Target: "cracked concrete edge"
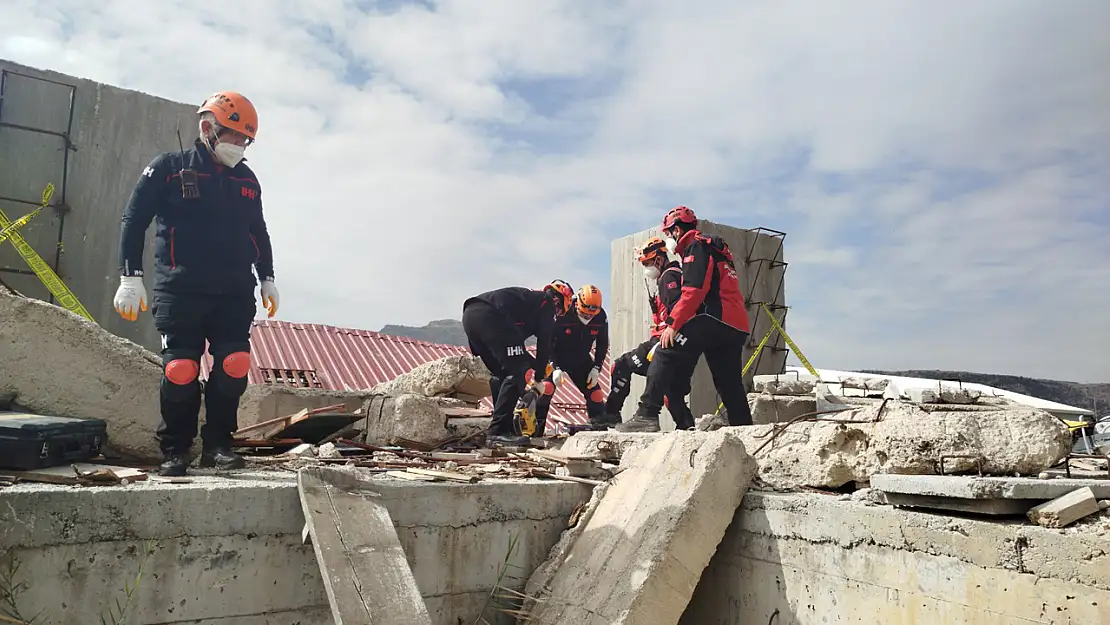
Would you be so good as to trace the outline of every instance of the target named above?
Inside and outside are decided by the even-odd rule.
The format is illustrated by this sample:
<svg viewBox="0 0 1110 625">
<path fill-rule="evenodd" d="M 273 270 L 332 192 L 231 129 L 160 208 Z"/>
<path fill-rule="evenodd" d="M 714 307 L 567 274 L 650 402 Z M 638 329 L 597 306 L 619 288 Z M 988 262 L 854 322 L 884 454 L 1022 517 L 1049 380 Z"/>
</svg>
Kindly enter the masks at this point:
<svg viewBox="0 0 1110 625">
<path fill-rule="evenodd" d="M 522 614 L 528 615 L 532 613 L 537 603 L 550 593 L 549 585 L 577 541 L 588 525 L 606 493 L 611 487 L 611 482 L 606 482 L 593 488 L 590 499 L 586 503 L 574 526 L 564 531 L 555 545 L 549 550 L 548 557 L 530 575 L 525 585 L 524 592 L 525 596 L 521 608 Z"/>
<path fill-rule="evenodd" d="M 24 485 L 0 489 L 0 549 L 49 546 L 183 536 L 210 537 L 237 535 L 299 535 L 304 523 L 296 483 L 290 480 L 230 479 L 178 485 L 142 483 L 124 487 L 95 487 L 79 488 L 51 485 Z M 566 517 L 576 502 L 585 500 L 588 486 L 558 481 L 502 482 L 490 481 L 466 484 L 381 481 L 372 485 L 388 507 L 396 527 L 437 529 L 523 520 L 538 522 Z"/>
<path fill-rule="evenodd" d="M 986 521 L 903 510 L 885 506 L 869 506 L 860 502 L 842 501 L 833 496 L 807 493 L 774 493 L 749 490 L 730 531 L 768 536 L 781 540 L 798 540 L 818 544 L 834 544 L 845 549 L 866 545 L 947 557 L 985 568 L 1002 569 L 1110 590 L 1110 581 L 1104 574 L 1110 564 L 1110 536 L 1066 534 L 1016 521 Z M 819 524 L 811 521 L 815 518 L 823 519 Z"/>
</svg>

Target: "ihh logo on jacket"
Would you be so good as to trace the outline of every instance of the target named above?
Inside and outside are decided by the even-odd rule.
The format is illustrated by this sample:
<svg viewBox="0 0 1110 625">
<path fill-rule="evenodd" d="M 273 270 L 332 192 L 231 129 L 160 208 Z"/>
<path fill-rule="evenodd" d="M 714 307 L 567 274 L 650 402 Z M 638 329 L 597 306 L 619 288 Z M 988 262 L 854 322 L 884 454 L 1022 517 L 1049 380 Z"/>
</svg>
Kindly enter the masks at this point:
<svg viewBox="0 0 1110 625">
<path fill-rule="evenodd" d="M 257 190 L 244 186 L 241 189 L 241 194 L 243 197 L 247 197 L 253 200 L 257 198 Z"/>
<path fill-rule="evenodd" d="M 509 346 L 507 349 L 507 355 L 511 357 L 524 355 L 525 350 L 523 346 L 519 345 Z"/>
</svg>

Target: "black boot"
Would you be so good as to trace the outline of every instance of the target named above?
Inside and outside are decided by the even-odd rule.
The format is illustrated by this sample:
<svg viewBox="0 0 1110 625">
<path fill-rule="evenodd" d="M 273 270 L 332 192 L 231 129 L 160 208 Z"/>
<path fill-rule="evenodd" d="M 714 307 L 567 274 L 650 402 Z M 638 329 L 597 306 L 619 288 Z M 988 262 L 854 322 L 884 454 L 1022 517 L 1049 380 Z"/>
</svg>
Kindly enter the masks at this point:
<svg viewBox="0 0 1110 625">
<path fill-rule="evenodd" d="M 240 469 L 245 468 L 246 464 L 245 460 L 239 455 L 233 452 L 230 447 L 222 446 L 204 450 L 198 462 L 198 466 L 207 468 L 214 467 L 221 470 Z"/>
<path fill-rule="evenodd" d="M 525 447 L 530 446 L 531 439 L 525 436 L 518 436 L 511 434 L 487 434 L 486 439 L 487 445 L 491 448 L 496 446 L 515 447 Z"/>
<path fill-rule="evenodd" d="M 165 454 L 163 462 L 160 464 L 158 472 L 161 476 L 174 477 L 186 476 L 189 463 L 189 458 L 184 454 L 171 452 Z"/>
<path fill-rule="evenodd" d="M 589 420 L 591 425 L 602 426 L 613 426 L 622 423 L 622 418 L 620 414 L 609 413 L 607 412 Z"/>
<path fill-rule="evenodd" d="M 642 416 L 638 414 L 630 420 L 617 425 L 614 429 L 620 432 L 660 432 L 660 427 L 658 417 L 653 418 Z"/>
</svg>

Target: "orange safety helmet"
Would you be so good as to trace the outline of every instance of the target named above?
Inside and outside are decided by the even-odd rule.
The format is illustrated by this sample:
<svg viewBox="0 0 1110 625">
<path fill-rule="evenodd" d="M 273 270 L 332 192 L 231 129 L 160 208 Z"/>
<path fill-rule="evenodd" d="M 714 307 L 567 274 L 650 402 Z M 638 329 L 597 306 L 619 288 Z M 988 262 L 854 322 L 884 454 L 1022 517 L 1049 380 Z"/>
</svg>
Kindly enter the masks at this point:
<svg viewBox="0 0 1110 625">
<path fill-rule="evenodd" d="M 567 314 L 571 302 L 574 297 L 574 292 L 570 285 L 564 281 L 556 279 L 544 287 L 543 291 L 556 295 L 557 315 L 561 316 Z"/>
<path fill-rule="evenodd" d="M 592 317 L 600 312 L 602 305 L 602 293 L 595 285 L 583 285 L 577 292 L 575 297 L 576 301 L 577 310 L 580 315 L 587 317 Z"/>
<path fill-rule="evenodd" d="M 246 136 L 253 142 L 256 136 L 258 125 L 258 117 L 254 105 L 245 97 L 238 92 L 225 91 L 214 94 L 207 98 L 197 111 L 198 114 L 205 112 L 211 112 L 221 126 L 234 130 Z"/>
<path fill-rule="evenodd" d="M 657 237 L 653 237 L 641 245 L 638 251 L 638 259 L 641 264 L 646 264 L 654 260 L 661 255 L 666 255 L 666 245 L 663 239 Z"/>
</svg>

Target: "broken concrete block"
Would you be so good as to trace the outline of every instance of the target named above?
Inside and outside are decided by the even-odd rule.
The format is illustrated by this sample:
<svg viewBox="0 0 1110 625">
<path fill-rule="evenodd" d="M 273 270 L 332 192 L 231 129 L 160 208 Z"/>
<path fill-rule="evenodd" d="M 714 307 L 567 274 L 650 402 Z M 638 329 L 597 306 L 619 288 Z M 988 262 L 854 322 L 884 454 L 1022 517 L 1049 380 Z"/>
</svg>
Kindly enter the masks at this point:
<svg viewBox="0 0 1110 625">
<path fill-rule="evenodd" d="M 456 397 L 474 402 L 490 395 L 489 381 L 490 373 L 478 357 L 469 355 L 454 355 L 421 365 L 387 382 L 380 384 L 373 389 L 375 393 L 391 395 L 414 394 L 429 397 Z"/>
<path fill-rule="evenodd" d="M 982 391 L 960 388 L 911 388 L 904 391 L 906 398 L 915 403 L 973 404 L 982 396 Z"/>
<path fill-rule="evenodd" d="M 886 378 L 845 377 L 841 379 L 840 384 L 842 388 L 855 389 L 871 392 L 881 392 L 886 390 L 891 381 Z"/>
<path fill-rule="evenodd" d="M 753 424 L 785 423 L 806 414 L 815 412 L 817 402 L 812 393 L 808 396 L 792 396 L 772 395 L 764 393 L 756 395 L 750 394 Z"/>
<path fill-rule="evenodd" d="M 36 299 L 0 294 L 0 400 L 16 409 L 47 415 L 103 419 L 107 424 L 108 447 L 126 457 L 141 461 L 158 461 L 161 456 L 154 433 L 159 417 L 159 386 L 162 374 L 161 357 L 130 341 L 116 336 L 78 315 Z"/>
<path fill-rule="evenodd" d="M 1046 502 L 1029 510 L 1027 516 L 1033 522 L 1047 528 L 1062 528 L 1082 518 L 1100 512 L 1100 506 L 1092 490 L 1088 487 L 1082 487 L 1051 501 Z"/>
<path fill-rule="evenodd" d="M 531 578 L 525 592 L 532 599 L 523 606 L 530 623 L 541 625 L 665 625 L 679 621 L 703 572 L 718 546 L 754 476 L 755 464 L 731 428 L 710 432 L 678 431 L 657 437 L 613 482 L 568 551 L 552 554 L 562 561 Z"/>
<path fill-rule="evenodd" d="M 422 395 L 412 394 L 402 394 L 395 396 L 376 396 L 366 400 L 362 408 L 366 417 L 365 442 L 378 445 L 389 445 L 400 438 L 432 444 L 438 443 L 452 436 L 453 432 L 447 428 L 448 419 L 434 399 Z"/>
<path fill-rule="evenodd" d="M 757 393 L 768 393 L 772 395 L 799 396 L 808 395 L 812 395 L 814 391 L 814 381 L 808 380 L 786 379 L 778 380 L 763 380 L 755 382 L 753 390 Z"/>
<path fill-rule="evenodd" d="M 871 484 L 873 488 L 891 493 L 972 499 L 1019 499 L 1041 501 L 1051 500 L 1083 487 L 1089 487 L 1096 497 L 1110 497 L 1110 480 L 1102 479 L 1065 478 L 1047 480 L 1031 477 L 994 476 L 912 475 L 881 474 L 872 476 Z"/>
<path fill-rule="evenodd" d="M 760 464 L 760 479 L 776 487 L 805 486 L 835 488 L 852 481 L 870 481 L 872 475 L 881 473 L 922 474 L 938 473 L 941 455 L 971 456 L 945 459 L 945 472 L 950 473 L 978 470 L 981 462 L 984 473 L 991 475 L 1036 474 L 1060 462 L 1070 450 L 1071 436 L 1066 425 L 1048 413 L 1032 408 L 969 412 L 945 411 L 928 412 L 913 404 L 892 400 L 885 403 L 862 407 L 828 416 L 846 422 L 810 421 L 794 423 L 783 430 L 761 450 L 756 451 L 770 439 L 777 426 L 759 425 L 735 428 Z"/>
<path fill-rule="evenodd" d="M 344 406 L 336 412 L 353 413 L 359 409 L 365 400 L 371 393 L 367 391 L 337 391 L 311 388 L 301 388 L 262 384 L 250 384 L 240 399 L 239 409 L 237 414 L 238 426 L 241 428 L 281 417 L 295 414 L 302 410 L 311 410 L 339 404 Z"/>
<path fill-rule="evenodd" d="M 700 431 L 714 431 L 723 427 L 728 427 L 728 422 L 727 418 L 724 414 L 718 413 L 711 413 L 695 419 L 695 430 Z"/>
</svg>

